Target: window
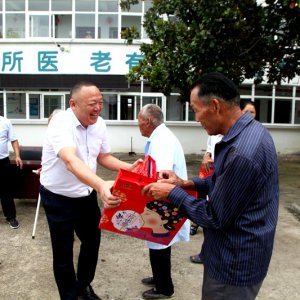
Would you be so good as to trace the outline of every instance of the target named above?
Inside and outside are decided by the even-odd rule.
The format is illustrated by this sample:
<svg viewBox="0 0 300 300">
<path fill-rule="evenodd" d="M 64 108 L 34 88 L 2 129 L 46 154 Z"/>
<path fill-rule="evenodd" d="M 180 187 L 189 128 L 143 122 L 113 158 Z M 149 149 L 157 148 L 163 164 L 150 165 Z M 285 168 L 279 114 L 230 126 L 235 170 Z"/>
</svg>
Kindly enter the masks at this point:
<svg viewBox="0 0 300 300">
<path fill-rule="evenodd" d="M 95 38 L 95 19 L 93 14 L 92 16 L 89 14 L 76 14 L 75 18 L 76 34 L 76 38 Z"/>
<path fill-rule="evenodd" d="M 147 104 L 155 104 L 159 106 L 160 107 L 162 107 L 162 98 L 160 97 L 147 96 L 143 96 L 142 99 L 142 106 L 146 105 Z M 140 109 L 141 108 L 138 108 L 138 112 Z"/>
<path fill-rule="evenodd" d="M 273 96 L 273 86 L 271 85 L 257 85 L 259 86 L 255 86 L 255 94 L 254 99 L 256 106 L 257 113 L 256 118 L 258 120 L 263 123 L 272 123 L 272 106 L 273 100 L 272 102 Z"/>
<path fill-rule="evenodd" d="M 245 99 L 248 99 L 250 100 L 250 97 L 252 93 L 252 85 L 242 85 L 239 87 L 239 91 L 241 95 L 246 95 L 250 96 Z"/>
<path fill-rule="evenodd" d="M 276 99 L 275 104 L 275 108 L 274 123 L 286 123 L 290 124 L 291 122 L 292 103 L 292 99 Z"/>
<path fill-rule="evenodd" d="M 185 121 L 185 103 L 181 103 L 178 99 L 178 95 L 172 95 L 167 97 L 166 116 L 166 121 Z"/>
<path fill-rule="evenodd" d="M 148 38 L 146 33 L 143 28 L 143 14 L 152 6 L 152 0 L 140 1 L 137 5 L 132 5 L 129 11 L 125 10 L 121 11 L 118 0 L 50 0 L 6 0 L 6 10 L 1 14 L 3 0 L 0 0 L 0 38 L 23 38 L 27 37 L 44 38 L 63 38 L 120 39 L 120 32 L 129 27 L 134 27 L 136 28 L 140 38 Z M 3 33 L 1 28 L 5 28 Z"/>
<path fill-rule="evenodd" d="M 6 1 L 6 11 L 25 11 L 25 0 L 9 0 L 11 1 Z"/>
<path fill-rule="evenodd" d="M 299 98 L 300 98 L 300 86 L 298 87 L 296 87 L 296 97 Z"/>
<path fill-rule="evenodd" d="M 118 12 L 119 5 L 118 4 L 118 0 L 109 0 L 105 1 L 101 0 L 98 0 L 98 8 L 99 12 Z"/>
<path fill-rule="evenodd" d="M 75 5 L 75 10 L 78 11 L 95 12 L 95 1 L 93 0 L 83 0 L 85 1 L 80 0 L 76 0 Z"/>
<path fill-rule="evenodd" d="M 40 99 L 41 95 L 37 94 L 29 94 L 29 118 L 32 119 L 39 119 L 41 118 L 40 109 L 41 105 L 40 103 Z"/>
<path fill-rule="evenodd" d="M 276 86 L 276 92 L 275 94 L 277 98 L 277 96 L 288 97 L 292 97 L 293 89 L 293 87 L 291 86 Z"/>
<path fill-rule="evenodd" d="M 30 29 L 29 36 L 32 37 L 49 37 L 49 16 L 45 15 L 31 15 L 29 21 L 30 19 Z"/>
<path fill-rule="evenodd" d="M 272 97 L 273 86 L 271 85 L 257 85 L 259 86 L 255 86 L 255 95 L 258 96 L 258 95 L 261 96 L 267 96 Z"/>
<path fill-rule="evenodd" d="M 31 11 L 48 11 L 49 9 L 49 1 L 41 0 L 28 0 L 28 10 Z"/>
<path fill-rule="evenodd" d="M 133 27 L 132 26 L 136 27 L 137 30 L 139 34 L 139 37 L 141 37 L 141 17 L 139 16 L 133 16 L 123 15 L 121 18 L 121 23 L 122 31 L 129 27 Z"/>
<path fill-rule="evenodd" d="M 98 38 L 102 38 L 117 39 L 118 37 L 118 15 L 110 14 L 101 14 L 99 15 L 98 16 L 98 27 L 99 25 L 98 34 Z"/>
<path fill-rule="evenodd" d="M 295 124 L 300 124 L 300 99 L 298 100 L 296 100 L 295 103 Z"/>
<path fill-rule="evenodd" d="M 3 24 L 2 26 L 3 23 L 2 18 L 2 14 L 0 14 L 0 38 L 3 38 Z"/>
<path fill-rule="evenodd" d="M 66 94 L 64 95 L 65 97 L 65 110 L 69 108 L 69 106 L 70 94 Z"/>
<path fill-rule="evenodd" d="M 192 108 L 188 102 L 186 102 L 186 104 L 188 107 L 188 121 L 196 121 L 195 116 L 195 114 Z"/>
<path fill-rule="evenodd" d="M 6 37 L 9 38 L 24 38 L 25 36 L 25 13 L 6 13 Z"/>
<path fill-rule="evenodd" d="M 72 36 L 72 15 L 62 15 L 58 14 L 56 15 L 52 15 L 52 27 L 54 31 L 54 32 L 52 35 L 56 38 L 71 38 Z"/>
<path fill-rule="evenodd" d="M 0 93 L 0 115 L 3 116 L 4 116 L 4 102 L 3 95 L 4 94 Z"/>
<path fill-rule="evenodd" d="M 132 12 L 136 13 L 137 12 L 142 12 L 142 1 L 139 1 L 139 3 L 134 5 L 131 5 L 129 11 L 129 12 L 133 13 Z M 127 10 L 123 10 L 121 11 L 127 12 Z"/>
<path fill-rule="evenodd" d="M 105 120 L 117 120 L 117 106 L 118 108 L 117 101 L 117 95 L 115 94 L 103 94 L 103 100 L 104 102 L 102 110 L 101 115 Z"/>
<path fill-rule="evenodd" d="M 26 94 L 24 93 L 8 93 L 6 94 L 7 100 L 7 118 L 12 119 L 25 119 L 26 117 Z"/>
<path fill-rule="evenodd" d="M 264 123 L 271 123 L 272 109 L 272 99 L 263 99 L 257 98 L 255 97 L 256 108 L 257 112 L 256 119 L 261 122 Z"/>
<path fill-rule="evenodd" d="M 120 115 L 121 115 L 120 119 L 123 120 L 135 120 L 137 117 L 137 102 L 139 106 L 140 104 L 140 96 L 127 95 L 125 96 L 121 96 L 121 108 Z"/>
<path fill-rule="evenodd" d="M 51 113 L 56 109 L 61 109 L 62 107 L 62 96 L 60 95 L 45 95 L 44 98 L 44 118 L 48 118 Z"/>
<path fill-rule="evenodd" d="M 72 11 L 72 0 L 52 0 L 52 8 L 51 6 L 52 11 Z"/>
<path fill-rule="evenodd" d="M 151 9 L 152 5 L 152 0 L 145 0 L 144 3 L 145 7 L 144 8 L 145 14 L 149 9 L 150 7 Z"/>
</svg>

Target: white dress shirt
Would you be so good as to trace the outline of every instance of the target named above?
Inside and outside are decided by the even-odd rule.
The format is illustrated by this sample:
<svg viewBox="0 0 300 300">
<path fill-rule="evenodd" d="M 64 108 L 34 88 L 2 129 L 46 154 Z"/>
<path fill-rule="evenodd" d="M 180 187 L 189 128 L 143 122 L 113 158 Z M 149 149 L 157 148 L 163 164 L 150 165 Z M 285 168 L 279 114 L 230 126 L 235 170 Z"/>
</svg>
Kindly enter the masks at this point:
<svg viewBox="0 0 300 300">
<path fill-rule="evenodd" d="M 165 124 L 161 124 L 153 131 L 147 142 L 147 152 L 145 155 L 149 154 L 156 162 L 157 171 L 164 170 L 173 170 L 179 177 L 183 179 L 187 179 L 187 174 L 186 163 L 184 153 L 181 145 L 177 138 L 170 129 L 165 126 Z M 169 246 L 178 241 L 189 241 L 190 231 L 190 221 L 186 219 L 186 221 L 170 243 Z M 147 241 L 146 242 L 147 247 L 154 249 L 163 249 L 167 247 L 163 245 Z"/>
<path fill-rule="evenodd" d="M 224 135 L 219 134 L 217 135 L 212 135 L 208 137 L 207 142 L 207 149 L 206 151 L 210 153 L 211 153 L 211 159 L 214 160 L 214 155 L 215 145 L 222 140 L 223 136 Z"/>
<path fill-rule="evenodd" d="M 3 159 L 9 157 L 8 142 L 11 142 L 17 140 L 17 138 L 15 134 L 11 123 L 10 120 L 7 119 L 2 116 L 0 116 L 0 159 Z"/>
<path fill-rule="evenodd" d="M 85 128 L 81 124 L 70 108 L 65 111 L 57 113 L 52 119 L 48 126 L 43 147 L 42 162 L 42 169 L 40 179 L 41 184 L 51 192 L 70 197 L 80 197 L 89 195 L 92 190 L 92 188 L 79 181 L 74 174 L 67 170 L 65 163 L 58 156 L 59 151 L 65 147 L 76 147 L 76 154 L 95 174 L 97 167 L 97 158 L 100 153 L 110 153 L 110 147 L 108 142 L 106 126 L 103 119 L 99 117 L 96 123 Z"/>
</svg>

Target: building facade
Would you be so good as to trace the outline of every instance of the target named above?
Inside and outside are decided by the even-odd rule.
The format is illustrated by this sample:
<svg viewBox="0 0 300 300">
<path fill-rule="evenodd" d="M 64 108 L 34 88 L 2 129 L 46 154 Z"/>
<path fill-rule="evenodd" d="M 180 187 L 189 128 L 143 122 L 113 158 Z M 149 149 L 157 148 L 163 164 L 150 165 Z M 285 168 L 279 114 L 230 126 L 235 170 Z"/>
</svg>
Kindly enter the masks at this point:
<svg viewBox="0 0 300 300">
<path fill-rule="evenodd" d="M 20 144 L 33 146 L 42 145 L 48 117 L 55 108 L 67 109 L 68 105 L 69 88 L 80 80 L 91 81 L 100 87 L 104 97 L 104 105 L 102 117 L 106 120 L 113 152 L 131 152 L 142 153 L 146 138 L 141 137 L 137 123 L 137 117 L 140 107 L 148 103 L 155 103 L 161 106 L 165 116 L 167 124 L 179 138 L 186 153 L 201 153 L 205 150 L 207 134 L 194 120 L 194 115 L 187 103 L 178 102 L 176 93 L 167 97 L 160 93 L 153 92 L 150 86 L 143 82 L 132 85 L 128 84 L 125 74 L 143 58 L 138 47 L 143 42 L 150 42 L 142 26 L 144 13 L 151 7 L 151 1 L 143 1 L 131 7 L 130 11 L 122 11 L 117 0 L 0 0 L 0 113 L 11 120 L 18 135 Z M 251 80 L 244 82 L 241 88 L 241 97 L 255 102 L 257 109 L 257 117 L 270 131 L 274 139 L 278 152 L 284 153 L 300 152 L 300 79 L 296 78 L 291 82 L 279 86 L 264 84 L 255 86 Z M 133 45 L 128 46 L 121 37 L 121 31 L 130 26 L 138 27 L 140 39 L 134 41 Z M 200 138 L 195 141 L 195 135 Z"/>
</svg>

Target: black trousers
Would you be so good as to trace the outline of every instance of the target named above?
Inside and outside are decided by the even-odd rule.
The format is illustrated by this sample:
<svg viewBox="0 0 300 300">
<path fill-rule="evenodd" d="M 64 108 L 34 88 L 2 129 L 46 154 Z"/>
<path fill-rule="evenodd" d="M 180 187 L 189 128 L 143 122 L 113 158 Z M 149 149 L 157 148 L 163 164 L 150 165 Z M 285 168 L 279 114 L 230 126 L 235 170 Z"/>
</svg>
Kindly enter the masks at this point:
<svg viewBox="0 0 300 300">
<path fill-rule="evenodd" d="M 161 293 L 168 296 L 174 294 L 174 287 L 171 276 L 171 246 L 164 249 L 149 249 L 150 261 L 154 280 L 156 287 L 157 292 Z"/>
<path fill-rule="evenodd" d="M 96 269 L 101 236 L 100 231 L 98 227 L 101 215 L 97 200 L 97 194 L 94 190 L 89 196 L 77 198 L 71 198 L 53 193 L 41 186 L 40 191 L 41 198 L 46 214 L 49 226 L 53 253 L 53 268 L 56 281 L 61 299 L 66 300 L 77 300 L 79 291 L 87 286 L 93 281 Z M 77 272 L 75 272 L 73 260 L 74 231 L 81 242 L 77 268 Z"/>
<path fill-rule="evenodd" d="M 204 271 L 202 289 L 202 296 L 201 300 L 254 300 L 256 297 L 261 287 L 262 282 L 252 286 L 235 286 L 222 283 L 210 277 L 207 273 L 204 265 Z"/>
<path fill-rule="evenodd" d="M 16 218 L 16 210 L 14 201 L 13 196 L 13 184 L 14 180 L 12 177 L 12 169 L 11 167 L 9 157 L 0 160 L 0 192 L 1 204 L 3 212 L 3 213 L 7 220 L 11 219 Z"/>
</svg>

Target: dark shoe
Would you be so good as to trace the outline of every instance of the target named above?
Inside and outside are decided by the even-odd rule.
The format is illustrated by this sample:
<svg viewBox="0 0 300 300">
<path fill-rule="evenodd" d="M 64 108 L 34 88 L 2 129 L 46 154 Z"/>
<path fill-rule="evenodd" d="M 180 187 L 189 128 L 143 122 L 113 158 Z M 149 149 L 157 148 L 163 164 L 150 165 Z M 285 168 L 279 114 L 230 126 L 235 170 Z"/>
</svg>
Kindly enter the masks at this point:
<svg viewBox="0 0 300 300">
<path fill-rule="evenodd" d="M 192 224 L 190 228 L 190 235 L 195 235 L 197 232 L 199 226 L 197 225 Z"/>
<path fill-rule="evenodd" d="M 154 279 L 153 281 L 153 277 L 145 277 L 147 278 L 143 278 L 141 281 L 142 283 L 148 286 L 155 286 Z"/>
<path fill-rule="evenodd" d="M 96 295 L 91 286 L 90 284 L 89 286 L 88 286 L 80 292 L 78 296 L 79 296 L 79 299 L 90 300 L 101 300 L 101 298 L 97 295 Z"/>
<path fill-rule="evenodd" d="M 7 222 L 10 226 L 11 228 L 15 229 L 19 228 L 19 224 L 17 220 L 14 218 L 13 219 L 7 220 Z"/>
<path fill-rule="evenodd" d="M 201 258 L 199 254 L 191 256 L 190 257 L 190 261 L 193 263 L 203 264 L 203 260 Z"/>
<path fill-rule="evenodd" d="M 165 299 L 170 298 L 174 296 L 174 292 L 172 295 L 167 295 L 160 293 L 155 290 L 155 288 L 148 290 L 143 293 L 142 296 L 145 299 Z"/>
</svg>

